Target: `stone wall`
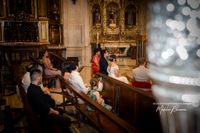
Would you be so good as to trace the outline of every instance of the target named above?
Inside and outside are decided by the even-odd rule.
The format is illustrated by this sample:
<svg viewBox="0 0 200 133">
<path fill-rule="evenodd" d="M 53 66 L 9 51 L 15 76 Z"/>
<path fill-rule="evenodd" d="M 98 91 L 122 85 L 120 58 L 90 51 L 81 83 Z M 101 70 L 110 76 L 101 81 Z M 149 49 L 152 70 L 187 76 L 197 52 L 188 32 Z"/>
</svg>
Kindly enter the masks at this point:
<svg viewBox="0 0 200 133">
<path fill-rule="evenodd" d="M 63 0 L 62 8 L 63 12 L 63 26 L 64 24 L 63 30 L 64 42 L 64 46 L 67 47 L 66 56 L 66 57 L 70 57 L 74 56 L 79 57 L 80 60 L 82 65 L 88 66 L 90 65 L 91 53 L 90 43 L 89 36 L 89 23 L 88 2 L 87 4 L 86 0 L 77 0 L 75 4 L 70 0 Z"/>
</svg>

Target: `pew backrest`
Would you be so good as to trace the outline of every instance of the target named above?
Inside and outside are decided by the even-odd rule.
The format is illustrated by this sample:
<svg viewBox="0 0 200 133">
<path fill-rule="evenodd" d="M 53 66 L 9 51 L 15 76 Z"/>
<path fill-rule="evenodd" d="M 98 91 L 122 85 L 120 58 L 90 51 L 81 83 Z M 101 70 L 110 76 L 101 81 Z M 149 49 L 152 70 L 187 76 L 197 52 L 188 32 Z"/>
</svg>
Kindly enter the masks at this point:
<svg viewBox="0 0 200 133">
<path fill-rule="evenodd" d="M 29 126 L 30 129 L 28 129 L 33 131 L 33 133 L 42 133 L 41 129 L 38 124 L 37 116 L 36 115 L 33 111 L 28 101 L 25 90 L 23 87 L 21 82 L 17 84 L 19 85 L 18 86 L 21 100 L 23 104 L 23 106 L 25 113 Z"/>
<path fill-rule="evenodd" d="M 61 77 L 60 77 L 62 85 L 63 83 L 65 88 L 72 94 L 68 94 L 76 98 L 74 101 L 75 101 L 75 106 L 77 110 L 78 110 L 90 120 L 101 132 L 105 132 L 105 133 L 109 132 L 128 133 L 137 133 L 138 131 L 132 126 L 111 112 L 99 104 L 84 93 L 75 88 L 73 85 L 66 81 Z M 80 104 L 78 99 L 81 99 L 84 103 L 85 104 Z M 89 111 L 88 108 L 89 105 L 93 110 L 94 111 Z"/>
<path fill-rule="evenodd" d="M 103 81 L 103 85 L 104 85 L 102 93 L 103 98 L 108 102 L 108 104 L 112 105 L 115 114 L 116 114 L 131 125 L 135 127 L 140 131 L 143 132 L 162 132 L 159 118 L 159 114 L 160 113 L 156 112 L 156 108 L 158 107 L 153 104 L 157 101 L 156 100 L 151 92 L 144 91 L 139 88 L 136 88 L 132 86 L 120 81 L 100 73 L 95 74 L 100 77 L 102 77 Z"/>
<path fill-rule="evenodd" d="M 52 52 L 49 52 L 50 57 L 51 61 L 55 68 L 60 69 L 58 70 L 63 70 L 63 67 L 70 62 L 68 61 L 67 60 L 67 59 L 61 56 L 59 56 L 56 54 Z"/>
</svg>

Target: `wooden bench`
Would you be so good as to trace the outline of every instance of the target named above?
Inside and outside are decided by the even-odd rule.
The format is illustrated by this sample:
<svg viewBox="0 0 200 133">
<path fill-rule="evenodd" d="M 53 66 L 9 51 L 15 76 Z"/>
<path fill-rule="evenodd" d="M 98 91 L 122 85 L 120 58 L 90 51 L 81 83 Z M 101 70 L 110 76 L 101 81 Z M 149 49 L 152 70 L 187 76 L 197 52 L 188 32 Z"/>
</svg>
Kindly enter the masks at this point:
<svg viewBox="0 0 200 133">
<path fill-rule="evenodd" d="M 155 132 L 162 133 L 162 130 L 160 121 L 159 116 L 159 112 L 156 112 L 156 108 L 158 107 L 153 105 L 156 101 L 152 93 L 153 92 L 148 92 L 144 91 L 139 88 L 135 88 L 118 80 L 112 78 L 100 73 L 95 74 L 100 77 L 102 77 L 104 86 L 102 94 L 103 98 L 107 100 L 105 101 L 112 106 L 116 115 L 117 115 L 131 125 L 137 128 L 139 131 L 144 133 L 149 132 Z"/>
<path fill-rule="evenodd" d="M 55 53 L 49 52 L 50 57 L 51 61 L 55 68 L 60 69 L 58 70 L 63 70 L 63 67 L 71 62 L 69 61 L 65 58 L 61 56 L 56 55 Z"/>
<path fill-rule="evenodd" d="M 73 86 L 69 83 L 64 80 L 63 77 L 60 77 L 61 82 L 62 84 L 62 88 L 65 89 L 65 95 L 69 98 L 67 99 L 72 99 L 72 101 L 77 110 L 92 122 L 99 130 L 100 131 L 106 133 L 138 133 L 138 131 L 132 126 L 131 126 L 126 122 L 99 104 L 95 101 L 94 101 L 89 97 L 85 94 L 79 91 Z M 79 104 L 78 99 L 80 99 L 84 101 L 84 104 Z M 92 111 L 88 111 L 88 106 L 89 106 L 94 110 Z"/>
<path fill-rule="evenodd" d="M 33 132 L 42 133 L 41 129 L 37 123 L 38 123 L 38 120 L 36 119 L 37 117 L 33 112 L 31 107 L 29 103 L 28 104 L 28 99 L 27 99 L 25 91 L 23 87 L 22 88 L 22 83 L 20 82 L 19 81 L 18 86 L 20 94 L 21 100 L 23 104 L 24 111 L 28 122 L 29 128 L 29 130 L 32 130 Z"/>
<path fill-rule="evenodd" d="M 50 52 L 49 51 L 50 58 L 53 65 L 58 69 L 62 71 L 65 65 L 67 65 L 71 63 L 72 62 L 79 63 L 79 61 L 78 57 L 68 57 L 67 59 L 61 56 L 58 56 L 57 54 Z M 82 71 L 84 67 L 82 66 L 80 66 L 78 71 L 81 72 Z"/>
</svg>

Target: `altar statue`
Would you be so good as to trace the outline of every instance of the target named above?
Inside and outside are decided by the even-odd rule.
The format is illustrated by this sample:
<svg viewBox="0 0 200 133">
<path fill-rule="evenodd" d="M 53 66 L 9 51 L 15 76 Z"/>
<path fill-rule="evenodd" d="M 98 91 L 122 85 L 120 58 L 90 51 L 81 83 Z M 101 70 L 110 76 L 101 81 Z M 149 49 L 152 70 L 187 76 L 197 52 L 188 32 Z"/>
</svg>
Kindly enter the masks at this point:
<svg viewBox="0 0 200 133">
<path fill-rule="evenodd" d="M 116 15 L 116 11 L 115 13 L 114 9 L 111 9 L 109 16 L 109 27 L 116 27 L 116 17 L 117 19 Z"/>
</svg>

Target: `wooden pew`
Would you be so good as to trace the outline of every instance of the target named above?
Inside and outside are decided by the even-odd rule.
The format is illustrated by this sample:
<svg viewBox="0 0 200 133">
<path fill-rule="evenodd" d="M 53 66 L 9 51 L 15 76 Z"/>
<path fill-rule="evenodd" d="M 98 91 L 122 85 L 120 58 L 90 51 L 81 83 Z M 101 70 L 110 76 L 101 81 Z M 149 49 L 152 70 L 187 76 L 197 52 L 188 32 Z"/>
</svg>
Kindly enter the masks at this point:
<svg viewBox="0 0 200 133">
<path fill-rule="evenodd" d="M 147 92 L 143 91 L 139 88 L 135 88 L 118 80 L 112 78 L 100 73 L 95 74 L 100 77 L 102 77 L 104 85 L 102 95 L 108 104 L 112 105 L 115 113 L 121 118 L 127 122 L 131 125 L 135 127 L 141 132 L 145 133 L 147 132 L 151 132 L 162 133 L 161 124 L 159 118 L 159 112 L 155 112 L 157 107 L 152 104 L 156 102 L 156 101 L 154 97 L 151 92 Z"/>
<path fill-rule="evenodd" d="M 28 104 L 28 99 L 27 99 L 25 91 L 23 87 L 22 88 L 22 83 L 20 82 L 19 81 L 18 86 L 20 94 L 21 100 L 23 104 L 24 111 L 28 122 L 29 128 L 29 130 L 32 130 L 33 132 L 42 133 L 42 131 L 38 124 L 37 124 L 38 122 L 37 117 L 33 112 L 31 107 L 29 103 Z"/>
<path fill-rule="evenodd" d="M 68 98 L 68 99 L 72 99 L 74 105 L 78 111 L 86 117 L 98 128 L 100 132 L 107 133 L 138 133 L 138 131 L 132 126 L 131 126 L 126 122 L 99 104 L 95 101 L 94 101 L 89 97 L 85 94 L 79 91 L 73 86 L 68 82 L 66 82 L 60 75 L 60 79 L 62 84 L 62 88 L 65 89 L 66 89 L 65 94 Z M 84 104 L 79 104 L 78 99 L 79 98 L 84 101 Z M 87 107 L 89 106 L 95 111 L 88 111 Z"/>
<path fill-rule="evenodd" d="M 52 52 L 49 52 L 50 57 L 51 61 L 55 68 L 60 69 L 58 70 L 63 70 L 63 67 L 69 63 L 69 61 L 65 58 L 61 56 L 59 56 Z"/>
<path fill-rule="evenodd" d="M 62 71 L 64 66 L 70 64 L 68 63 L 74 62 L 79 63 L 79 61 L 78 57 L 68 57 L 67 59 L 61 56 L 58 56 L 57 54 L 50 52 L 49 51 L 51 61 L 54 66 L 58 69 Z M 84 67 L 83 66 L 79 67 L 78 73 L 79 72 L 81 72 L 82 71 Z"/>
</svg>

